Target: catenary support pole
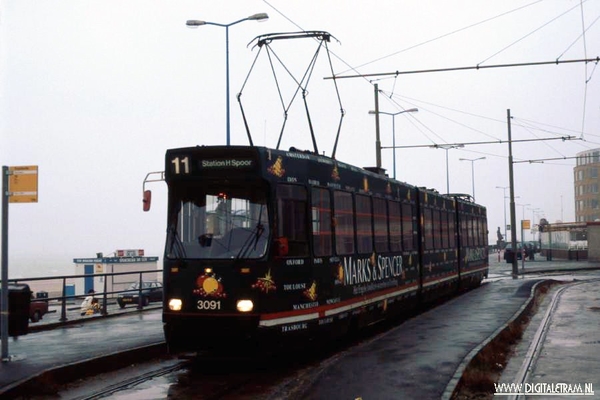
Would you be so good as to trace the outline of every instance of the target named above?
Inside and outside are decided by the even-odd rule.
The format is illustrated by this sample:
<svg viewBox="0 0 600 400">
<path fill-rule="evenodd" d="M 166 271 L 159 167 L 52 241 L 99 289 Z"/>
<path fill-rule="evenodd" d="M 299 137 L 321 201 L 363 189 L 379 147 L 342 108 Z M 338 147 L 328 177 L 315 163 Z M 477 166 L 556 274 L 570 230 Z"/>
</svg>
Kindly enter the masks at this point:
<svg viewBox="0 0 600 400">
<path fill-rule="evenodd" d="M 518 270 L 517 247 L 515 230 L 516 228 L 515 201 L 514 185 L 513 164 L 512 147 L 511 124 L 511 118 L 510 109 L 507 109 L 508 138 L 509 158 L 508 156 L 509 169 L 510 202 L 511 239 L 511 244 L 513 252 L 512 269 L 512 275 L 513 279 L 518 279 Z"/>
<path fill-rule="evenodd" d="M 374 84 L 375 108 L 375 112 L 376 134 L 376 162 L 377 172 L 379 173 L 381 166 L 381 149 L 380 132 L 379 109 L 379 105 L 378 96 L 379 92 L 378 88 L 378 84 Z"/>
<path fill-rule="evenodd" d="M 8 353 L 8 297 L 8 211 L 8 207 L 9 201 L 8 196 L 9 170 L 7 166 L 2 166 L 2 242 L 1 247 L 2 251 L 1 262 L 1 307 L 0 311 L 1 349 L 1 359 L 4 363 L 9 360 Z"/>
</svg>

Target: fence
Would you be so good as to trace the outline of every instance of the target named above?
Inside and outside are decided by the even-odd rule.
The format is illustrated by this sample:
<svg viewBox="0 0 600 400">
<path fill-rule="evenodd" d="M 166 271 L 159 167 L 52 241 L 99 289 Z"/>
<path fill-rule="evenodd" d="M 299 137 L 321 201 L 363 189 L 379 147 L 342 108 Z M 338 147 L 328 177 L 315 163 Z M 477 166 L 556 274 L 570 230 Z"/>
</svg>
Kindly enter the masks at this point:
<svg viewBox="0 0 600 400">
<path fill-rule="evenodd" d="M 157 279 L 150 279 L 144 280 L 144 275 L 154 274 L 155 277 L 163 271 L 155 269 L 141 271 L 91 274 L 54 276 L 50 277 L 40 277 L 9 279 L 8 284 L 27 284 L 31 287 L 36 286 L 34 283 L 38 283 L 37 287 L 51 287 L 43 283 L 60 281 L 59 291 L 46 296 L 47 292 L 35 300 L 52 301 L 60 302 L 60 316 L 59 321 L 64 322 L 68 321 L 67 314 L 67 303 L 78 301 L 87 294 L 77 295 L 74 293 L 67 293 L 68 288 L 72 286 L 70 282 L 82 278 L 102 278 L 103 286 L 102 292 L 95 290 L 95 297 L 101 297 L 100 315 L 107 316 L 107 305 L 109 299 L 113 299 L 121 293 L 128 291 L 128 286 L 134 283 L 138 282 L 138 300 L 137 309 L 141 310 L 145 307 L 144 298 L 147 293 L 142 282 L 153 281 Z M 132 280 L 111 285 L 112 289 L 107 291 L 108 281 L 108 277 L 122 276 L 129 275 L 133 277 Z"/>
</svg>

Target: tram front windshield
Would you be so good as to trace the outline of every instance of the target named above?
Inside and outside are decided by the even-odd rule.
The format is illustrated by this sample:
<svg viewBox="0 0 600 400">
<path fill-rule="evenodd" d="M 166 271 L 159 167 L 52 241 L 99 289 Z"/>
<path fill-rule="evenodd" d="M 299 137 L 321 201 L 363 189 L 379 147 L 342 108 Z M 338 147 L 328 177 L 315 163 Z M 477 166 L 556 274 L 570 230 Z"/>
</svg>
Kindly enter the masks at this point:
<svg viewBox="0 0 600 400">
<path fill-rule="evenodd" d="M 263 257 L 267 250 L 268 239 L 270 235 L 265 190 L 259 190 L 256 184 L 241 190 L 238 186 L 229 189 L 221 184 L 217 189 L 203 185 L 178 189 L 171 189 L 171 202 L 166 253 L 166 258 L 209 259 L 250 259 Z"/>
</svg>

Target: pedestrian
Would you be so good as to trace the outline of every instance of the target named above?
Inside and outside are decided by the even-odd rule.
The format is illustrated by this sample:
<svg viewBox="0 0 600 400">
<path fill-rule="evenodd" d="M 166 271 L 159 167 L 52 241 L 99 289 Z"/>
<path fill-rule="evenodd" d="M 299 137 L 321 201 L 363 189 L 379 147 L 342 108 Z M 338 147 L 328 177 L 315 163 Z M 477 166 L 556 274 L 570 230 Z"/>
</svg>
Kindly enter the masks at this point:
<svg viewBox="0 0 600 400">
<path fill-rule="evenodd" d="M 530 261 L 534 261 L 535 255 L 535 250 L 533 245 L 531 244 L 529 244 L 528 247 L 528 257 Z"/>
<path fill-rule="evenodd" d="M 93 289 L 89 289 L 88 294 L 82 302 L 80 312 L 81 310 L 81 316 L 85 316 L 87 314 L 93 314 L 98 307 L 98 302 L 96 298 L 94 296 L 95 292 Z"/>
</svg>

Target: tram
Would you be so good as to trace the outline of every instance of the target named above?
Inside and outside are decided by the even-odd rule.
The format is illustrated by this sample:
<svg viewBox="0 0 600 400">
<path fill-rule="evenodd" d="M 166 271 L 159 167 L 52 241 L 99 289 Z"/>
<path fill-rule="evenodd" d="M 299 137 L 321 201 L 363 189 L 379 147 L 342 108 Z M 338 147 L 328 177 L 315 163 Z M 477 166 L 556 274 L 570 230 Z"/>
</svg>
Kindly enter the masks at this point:
<svg viewBox="0 0 600 400">
<path fill-rule="evenodd" d="M 207 349 L 224 349 L 243 343 L 283 343 L 313 338 L 331 338 L 404 313 L 416 306 L 480 284 L 488 272 L 487 230 L 486 209 L 464 195 L 443 195 L 433 190 L 410 185 L 390 178 L 379 168 L 361 168 L 339 161 L 335 156 L 344 111 L 339 97 L 340 120 L 332 156 L 327 156 L 318 151 L 307 96 L 292 96 L 293 100 L 302 97 L 314 150 L 280 149 L 281 137 L 287 124 L 284 119 L 277 147 L 273 148 L 257 146 L 253 144 L 240 93 L 238 97 L 249 141 L 247 146 L 201 146 L 173 149 L 166 151 L 164 178 L 168 187 L 167 233 L 164 258 L 163 282 L 164 288 L 163 319 L 165 337 L 170 353 L 185 352 Z M 255 39 L 259 52 L 285 39 L 309 38 L 318 48 L 308 68 L 313 69 L 319 49 L 326 47 L 332 35 L 322 31 L 262 35 Z M 295 78 L 305 94 L 308 78 Z M 282 110 L 287 117 L 291 102 Z M 310 70 L 300 76 L 309 77 L 314 73 Z M 149 191 L 145 206 L 149 206 Z"/>
<path fill-rule="evenodd" d="M 164 306 L 163 319 L 166 341 L 171 352 L 192 351 L 225 346 L 246 341 L 286 341 L 300 338 L 332 337 L 403 313 L 417 305 L 479 284 L 488 272 L 486 209 L 464 196 L 446 195 L 409 185 L 328 157 L 294 149 L 287 151 L 251 146 L 202 146 L 168 150 L 166 154 L 165 179 L 168 186 L 168 221 L 164 268 Z"/>
</svg>

